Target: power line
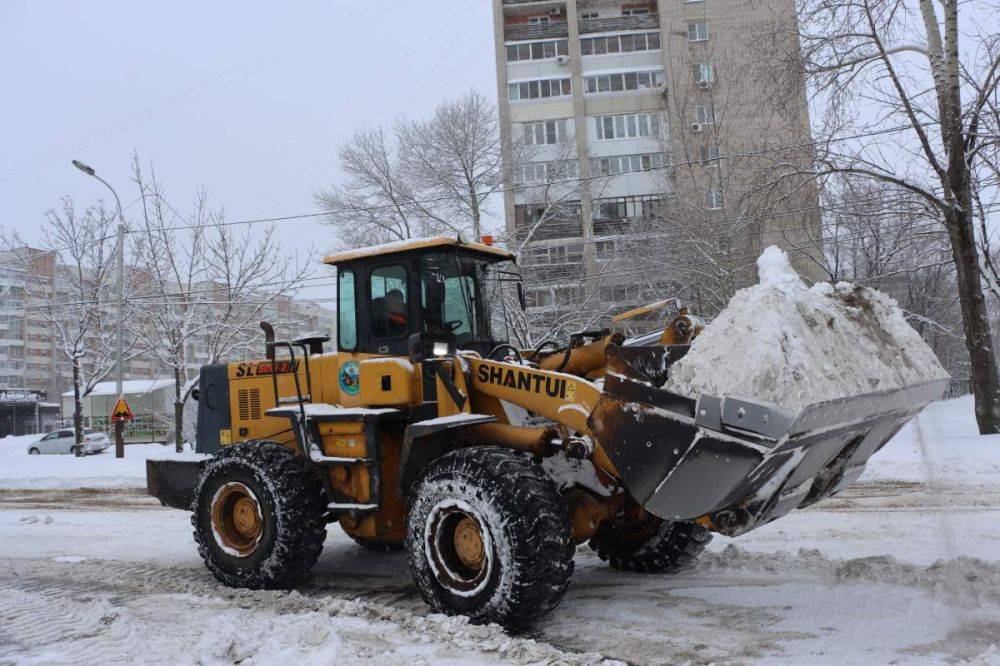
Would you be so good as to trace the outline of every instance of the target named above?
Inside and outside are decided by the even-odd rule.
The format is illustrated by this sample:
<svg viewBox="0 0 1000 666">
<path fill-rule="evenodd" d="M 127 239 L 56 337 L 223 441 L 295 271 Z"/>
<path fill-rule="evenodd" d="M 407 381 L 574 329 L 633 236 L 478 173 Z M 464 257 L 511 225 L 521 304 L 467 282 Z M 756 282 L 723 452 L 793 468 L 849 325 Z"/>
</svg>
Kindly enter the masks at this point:
<svg viewBox="0 0 1000 666">
<path fill-rule="evenodd" d="M 208 288 L 200 290 L 190 290 L 177 295 L 176 299 L 160 294 L 136 295 L 131 300 L 142 300 L 144 305 L 177 305 L 181 302 L 185 305 L 260 305 L 277 304 L 273 300 L 264 302 L 244 299 L 194 301 L 188 300 L 192 294 L 206 293 L 210 294 L 225 290 L 218 288 Z M 849 236 L 836 236 L 811 240 L 801 244 L 785 243 L 785 249 L 809 251 L 826 244 L 847 242 L 869 238 L 876 238 L 883 235 L 877 231 Z M 650 266 L 639 266 L 629 268 L 605 271 L 591 277 L 601 278 L 642 274 L 649 274 Z M 811 226 L 784 228 L 761 232 L 753 232 L 731 235 L 726 239 L 753 238 L 766 234 L 774 235 L 792 231 L 812 229 Z M 94 307 L 101 304 L 97 301 L 76 301 L 37 306 L 37 309 Z M 652 239 L 673 237 L 670 231 L 627 234 L 624 238 L 630 240 L 647 238 Z M 565 286 L 567 280 L 576 280 L 581 276 L 568 276 L 562 279 L 545 282 L 532 282 L 529 287 Z M 748 249 L 728 254 L 726 259 L 754 259 L 758 256 L 757 249 Z M 314 276 L 300 281 L 317 281 L 311 287 L 336 286 L 336 281 L 324 276 Z M 655 246 L 659 250 L 681 249 L 691 241 L 679 240 Z M 530 264 L 522 267 L 526 270 L 540 270 L 563 267 L 567 264 Z M 928 221 L 910 226 L 908 232 L 940 226 L 940 221 Z M 336 301 L 335 296 L 326 298 L 294 299 L 294 303 L 322 303 Z M 289 280 L 258 284 L 259 286 L 291 284 Z M 599 237 L 594 240 L 616 240 L 616 237 Z M 584 245 L 587 241 L 573 241 L 570 245 Z M 29 308 L 8 308 L 14 310 L 25 310 Z M 999 203 L 990 207 L 1000 208 Z M 629 257 L 615 257 L 620 259 Z"/>
<path fill-rule="evenodd" d="M 270 67 L 313 43 L 327 39 L 380 16 L 410 0 L 398 0 L 387 6 L 369 6 L 348 16 L 357 19 L 346 24 L 342 18 L 327 23 L 318 28 L 268 51 L 264 56 L 254 56 L 222 72 L 160 100 L 142 110 L 123 117 L 82 137 L 69 148 L 65 146 L 51 150 L 41 157 L 17 165 L 8 173 L 0 176 L 0 182 L 4 182 L 23 172 L 48 163 L 71 150 L 81 150 L 96 142 L 96 137 L 107 139 L 140 126 L 157 117 L 156 111 L 168 106 L 175 109 L 200 99 L 206 95 Z M 254 64 L 263 58 L 263 64 L 226 81 L 227 78 Z M 107 132 L 129 121 L 135 121 L 119 131 Z M 337 28 L 324 36 L 332 28 Z"/>
<path fill-rule="evenodd" d="M 823 142 L 815 141 L 723 154 L 709 160 L 688 160 L 646 170 L 641 173 L 668 171 L 685 166 L 703 166 L 708 162 L 718 162 L 813 146 L 819 143 L 853 140 L 902 131 L 911 130 L 913 125 L 903 125 L 834 138 Z M 190 224 L 162 227 L 161 231 L 177 231 L 199 228 L 226 227 L 246 225 L 283 223 L 302 220 L 320 218 L 330 215 L 328 211 L 226 221 L 219 221 L 207 224 Z M 442 195 L 423 199 L 412 199 L 402 204 L 392 203 L 369 206 L 359 206 L 350 208 L 348 212 L 375 212 L 410 206 L 457 200 L 466 198 L 458 195 Z M 587 181 L 616 177 L 612 175 L 596 174 L 591 176 L 560 179 L 549 181 L 545 185 L 555 185 L 575 183 L 581 184 Z M 532 188 L 515 185 L 471 194 L 470 196 L 485 198 L 496 193 L 513 193 L 524 192 Z M 114 233 L 94 240 L 100 242 L 115 238 Z M 920 124 L 924 126 L 939 124 L 935 121 Z M 67 248 L 45 250 L 58 252 Z"/>
</svg>

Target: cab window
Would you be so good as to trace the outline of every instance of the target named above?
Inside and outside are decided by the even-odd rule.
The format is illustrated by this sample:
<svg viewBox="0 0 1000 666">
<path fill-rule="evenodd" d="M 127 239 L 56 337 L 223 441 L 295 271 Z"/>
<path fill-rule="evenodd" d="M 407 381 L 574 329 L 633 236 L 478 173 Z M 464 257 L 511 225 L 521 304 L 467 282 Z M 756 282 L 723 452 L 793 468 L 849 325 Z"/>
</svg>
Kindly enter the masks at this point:
<svg viewBox="0 0 1000 666">
<path fill-rule="evenodd" d="M 431 332 L 438 329 L 453 332 L 459 345 L 469 345 L 475 342 L 490 343 L 490 329 L 487 321 L 488 313 L 479 281 L 480 275 L 485 266 L 484 262 L 455 257 L 451 255 L 430 255 L 425 259 L 422 274 L 422 298 L 425 315 L 425 324 Z M 443 292 L 443 301 L 439 304 L 431 302 L 430 293 L 434 288 L 431 282 L 439 282 Z"/>
<path fill-rule="evenodd" d="M 338 335 L 339 349 L 346 351 L 354 350 L 357 344 L 355 273 L 351 270 L 341 270 L 338 274 Z"/>
<path fill-rule="evenodd" d="M 400 264 L 376 268 L 372 270 L 370 278 L 371 310 L 371 330 L 376 338 L 394 338 L 406 335 L 410 331 L 409 320 L 407 273 L 406 268 Z"/>
</svg>

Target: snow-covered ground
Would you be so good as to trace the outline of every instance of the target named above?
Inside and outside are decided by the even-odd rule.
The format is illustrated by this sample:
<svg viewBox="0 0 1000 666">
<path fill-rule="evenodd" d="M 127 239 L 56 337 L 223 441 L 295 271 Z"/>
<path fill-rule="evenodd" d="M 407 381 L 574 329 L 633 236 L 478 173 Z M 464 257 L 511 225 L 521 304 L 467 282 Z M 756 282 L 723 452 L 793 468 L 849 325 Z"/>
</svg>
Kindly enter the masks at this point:
<svg viewBox="0 0 1000 666">
<path fill-rule="evenodd" d="M 0 439 L 0 663 L 255 663 L 597 663 L 609 658 L 635 663 L 1000 663 L 1000 436 L 978 437 L 973 426 L 970 398 L 934 403 L 875 457 L 861 482 L 836 497 L 735 539 L 717 537 L 694 569 L 668 577 L 625 574 L 609 569 L 584 546 L 579 549 L 573 582 L 562 605 L 527 635 L 510 636 L 495 627 L 470 627 L 461 619 L 430 615 L 409 580 L 403 555 L 363 551 L 333 526 L 311 582 L 293 593 L 235 591 L 219 585 L 203 567 L 193 545 L 188 513 L 163 508 L 142 494 L 144 458 L 169 453 L 169 447 L 129 447 L 124 462 L 108 454 L 80 460 L 67 456 L 30 457 Z"/>
<path fill-rule="evenodd" d="M 42 489 L 69 488 L 145 488 L 145 460 L 151 457 L 161 458 L 174 455 L 173 445 L 151 444 L 127 444 L 124 459 L 115 459 L 114 446 L 101 453 L 78 458 L 71 455 L 28 455 L 29 444 L 40 438 L 39 435 L 0 438 L 0 488 Z"/>
</svg>

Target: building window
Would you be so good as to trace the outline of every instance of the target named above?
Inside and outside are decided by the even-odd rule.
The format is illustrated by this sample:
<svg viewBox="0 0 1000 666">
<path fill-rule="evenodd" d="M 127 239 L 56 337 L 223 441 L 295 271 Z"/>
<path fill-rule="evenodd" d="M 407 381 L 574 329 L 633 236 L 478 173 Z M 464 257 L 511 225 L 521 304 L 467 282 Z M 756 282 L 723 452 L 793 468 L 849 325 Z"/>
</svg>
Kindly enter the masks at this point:
<svg viewBox="0 0 1000 666">
<path fill-rule="evenodd" d="M 607 140 L 631 138 L 654 137 L 660 137 L 660 118 L 658 114 L 629 114 L 613 116 L 595 116 L 597 135 L 598 140 Z"/>
<path fill-rule="evenodd" d="M 666 164 L 666 156 L 660 153 L 615 156 L 592 159 L 592 170 L 595 175 L 607 176 L 628 173 L 632 173 L 662 169 Z"/>
<path fill-rule="evenodd" d="M 714 110 L 714 106 L 711 104 L 698 104 L 695 109 L 696 122 L 702 124 L 714 124 L 716 120 Z"/>
<path fill-rule="evenodd" d="M 597 93 L 615 92 L 650 89 L 655 88 L 663 83 L 663 71 L 645 71 L 643 72 L 631 72 L 608 74 L 585 77 L 585 92 L 590 94 Z"/>
<path fill-rule="evenodd" d="M 513 62 L 552 59 L 559 55 L 568 55 L 568 40 L 555 40 L 510 44 L 506 46 L 507 62 Z"/>
<path fill-rule="evenodd" d="M 577 162 L 570 160 L 562 161 L 534 162 L 516 166 L 514 174 L 515 184 L 550 183 L 578 178 Z"/>
<path fill-rule="evenodd" d="M 596 19 L 600 17 L 598 12 L 584 12 L 580 14 L 580 18 L 584 20 Z"/>
<path fill-rule="evenodd" d="M 709 210 L 717 210 L 723 208 L 724 198 L 721 187 L 717 186 L 713 186 L 708 191 L 706 197 L 706 208 Z"/>
<path fill-rule="evenodd" d="M 609 303 L 619 303 L 629 300 L 629 289 L 627 285 L 619 284 L 599 288 L 599 295 L 602 302 Z"/>
<path fill-rule="evenodd" d="M 597 260 L 602 261 L 607 261 L 613 259 L 615 256 L 617 247 L 615 241 L 607 240 L 609 241 L 597 241 L 595 245 L 595 251 Z"/>
<path fill-rule="evenodd" d="M 535 240 L 540 240 L 564 238 L 580 238 L 583 234 L 580 203 L 576 200 L 566 202 L 555 202 L 548 204 L 521 204 L 515 205 L 515 225 L 521 237 L 530 232 Z"/>
<path fill-rule="evenodd" d="M 609 53 L 655 50 L 660 50 L 660 35 L 657 31 L 647 33 L 616 35 L 581 38 L 581 55 L 601 55 Z"/>
<path fill-rule="evenodd" d="M 628 9 L 622 9 L 622 16 L 640 16 L 647 15 L 651 12 L 648 8 L 632 8 Z"/>
<path fill-rule="evenodd" d="M 577 305 L 583 301 L 583 291 L 581 287 L 558 287 L 554 289 L 556 302 L 557 305 L 566 306 Z"/>
<path fill-rule="evenodd" d="M 694 42 L 707 41 L 709 37 L 709 33 L 708 22 L 701 20 L 697 21 L 692 21 L 688 23 L 688 42 Z"/>
<path fill-rule="evenodd" d="M 551 289 L 533 289 L 527 290 L 526 297 L 526 303 L 527 307 L 548 307 L 554 305 L 554 295 Z"/>
<path fill-rule="evenodd" d="M 522 135 L 525 145 L 553 145 L 558 143 L 562 143 L 568 140 L 567 125 L 567 120 L 552 120 L 521 124 Z"/>
<path fill-rule="evenodd" d="M 624 197 L 600 199 L 595 207 L 595 219 L 611 220 L 647 217 L 654 211 L 659 204 L 659 197 L 653 196 L 634 196 L 632 197 Z"/>
<path fill-rule="evenodd" d="M 551 246 L 541 246 L 533 245 L 525 250 L 527 263 L 532 266 L 544 266 L 580 264 L 582 260 L 582 250 L 577 243 L 569 247 L 565 245 Z"/>
<path fill-rule="evenodd" d="M 710 167 L 719 167 L 720 151 L 718 145 L 710 145 L 701 147 L 701 161 L 703 166 Z"/>
<path fill-rule="evenodd" d="M 549 16 L 542 15 L 540 16 L 532 16 L 528 18 L 528 22 L 530 25 L 541 26 L 548 26 L 550 22 Z"/>
<path fill-rule="evenodd" d="M 546 98 L 571 95 L 571 79 L 566 77 L 561 79 L 546 79 L 511 83 L 508 87 L 510 101 Z"/>
<path fill-rule="evenodd" d="M 694 83 L 698 85 L 709 85 L 715 83 L 715 74 L 713 65 L 710 63 L 700 63 L 692 66 Z"/>
</svg>

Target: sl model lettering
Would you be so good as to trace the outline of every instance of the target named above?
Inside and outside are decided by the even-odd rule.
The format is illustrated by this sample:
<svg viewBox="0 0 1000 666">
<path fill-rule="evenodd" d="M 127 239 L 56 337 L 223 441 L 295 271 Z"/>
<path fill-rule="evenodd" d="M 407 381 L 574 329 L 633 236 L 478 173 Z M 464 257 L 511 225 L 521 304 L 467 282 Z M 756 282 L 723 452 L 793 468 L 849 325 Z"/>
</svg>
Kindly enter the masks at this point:
<svg viewBox="0 0 1000 666">
<path fill-rule="evenodd" d="M 566 398 L 567 392 L 567 380 L 562 378 L 549 376 L 518 370 L 481 364 L 478 368 L 477 378 L 480 382 L 539 394 L 543 392 L 550 397 Z"/>
<path fill-rule="evenodd" d="M 284 374 L 297 371 L 298 361 L 293 364 L 288 360 L 281 360 L 273 363 L 269 361 L 250 363 L 239 363 L 236 368 L 235 378 L 251 377 L 274 374 Z"/>
</svg>

